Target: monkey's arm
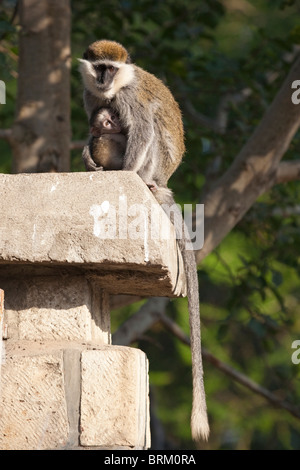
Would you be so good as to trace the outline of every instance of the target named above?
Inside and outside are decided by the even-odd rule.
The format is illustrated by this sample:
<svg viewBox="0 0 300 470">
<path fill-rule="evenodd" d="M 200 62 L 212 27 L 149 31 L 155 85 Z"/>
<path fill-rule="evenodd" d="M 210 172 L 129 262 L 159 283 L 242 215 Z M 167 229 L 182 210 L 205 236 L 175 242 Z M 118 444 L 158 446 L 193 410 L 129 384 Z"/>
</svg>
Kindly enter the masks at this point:
<svg viewBox="0 0 300 470">
<path fill-rule="evenodd" d="M 147 165 L 149 147 L 150 147 L 154 137 L 153 117 L 140 112 L 136 115 L 131 115 L 131 122 L 135 124 L 130 126 L 128 133 L 128 137 L 125 155 L 124 158 L 123 170 L 138 172 L 143 167 Z"/>
<path fill-rule="evenodd" d="M 82 157 L 85 165 L 86 171 L 99 171 L 103 170 L 103 167 L 101 166 L 97 166 L 93 159 L 92 159 L 90 151 L 90 147 L 89 144 L 85 146 L 83 150 Z"/>
</svg>

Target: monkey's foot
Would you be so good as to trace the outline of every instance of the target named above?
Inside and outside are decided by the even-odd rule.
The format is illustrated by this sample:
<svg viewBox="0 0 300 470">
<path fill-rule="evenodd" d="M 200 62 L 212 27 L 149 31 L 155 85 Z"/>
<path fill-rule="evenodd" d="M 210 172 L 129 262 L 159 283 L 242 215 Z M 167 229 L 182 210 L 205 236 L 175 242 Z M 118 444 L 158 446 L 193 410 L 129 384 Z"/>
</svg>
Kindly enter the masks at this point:
<svg viewBox="0 0 300 470">
<path fill-rule="evenodd" d="M 156 183 L 152 182 L 150 183 L 147 184 L 147 185 L 149 189 L 153 192 L 157 191 L 158 189 L 158 187 Z"/>
</svg>

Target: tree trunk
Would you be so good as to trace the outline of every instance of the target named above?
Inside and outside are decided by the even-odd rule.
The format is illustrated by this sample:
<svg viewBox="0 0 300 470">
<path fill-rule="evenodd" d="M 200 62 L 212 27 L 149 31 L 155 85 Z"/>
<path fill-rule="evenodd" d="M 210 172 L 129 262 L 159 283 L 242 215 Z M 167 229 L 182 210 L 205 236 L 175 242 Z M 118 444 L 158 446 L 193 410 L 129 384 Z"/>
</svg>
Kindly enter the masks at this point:
<svg viewBox="0 0 300 470">
<path fill-rule="evenodd" d="M 19 36 L 19 72 L 16 111 L 16 118 L 13 127 L 11 139 L 13 150 L 13 172 L 36 172 L 69 171 L 70 165 L 70 157 L 69 150 L 71 133 L 70 122 L 70 65 L 71 61 L 70 46 L 70 32 L 71 16 L 69 0 L 19 0 L 19 11 L 21 28 Z"/>
</svg>

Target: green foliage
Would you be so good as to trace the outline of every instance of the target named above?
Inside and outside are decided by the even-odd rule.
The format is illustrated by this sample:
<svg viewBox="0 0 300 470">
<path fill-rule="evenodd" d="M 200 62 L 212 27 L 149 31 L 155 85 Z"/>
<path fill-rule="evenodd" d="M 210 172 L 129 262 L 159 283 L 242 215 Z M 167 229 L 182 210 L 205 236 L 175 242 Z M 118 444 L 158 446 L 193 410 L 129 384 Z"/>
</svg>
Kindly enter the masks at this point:
<svg viewBox="0 0 300 470">
<path fill-rule="evenodd" d="M 290 59 L 294 45 L 300 43 L 299 8 L 296 2 L 284 0 L 245 0 L 240 2 L 164 0 L 112 0 L 108 2 L 97 0 L 73 0 L 71 105 L 73 140 L 87 137 L 87 121 L 82 104 L 82 85 L 79 77 L 77 60 L 91 41 L 103 38 L 117 40 L 128 48 L 134 62 L 160 77 L 171 89 L 183 109 L 187 149 L 184 161 L 170 182 L 179 203 L 197 202 L 212 183 L 225 172 L 253 131 L 278 90 L 290 67 Z M 299 390 L 300 367 L 291 363 L 292 341 L 299 338 L 300 316 L 299 299 L 300 255 L 299 184 L 295 182 L 276 187 L 260 198 L 234 230 L 211 255 L 204 260 L 199 270 L 203 345 L 216 356 L 285 400 L 296 406 L 300 399 Z M 264 399 L 238 384 L 210 364 L 205 363 L 205 381 L 211 427 L 210 449 L 296 449 L 300 447 L 300 421 L 284 410 L 273 407 Z M 137 345 L 147 353 L 150 364 L 150 378 L 156 413 L 161 420 L 170 446 L 185 449 L 194 447 L 190 437 L 189 419 L 191 407 L 191 362 L 189 349 L 157 324 Z M 6 53 L 0 52 L 1 79 L 5 78 L 8 92 L 7 104 L 0 109 L 0 127 L 9 127 L 13 121 L 16 92 L 15 63 L 7 51 L 17 54 L 16 33 L 10 22 L 12 11 L 8 8 L 0 23 L 0 35 L 4 33 Z M 215 122 L 222 98 L 245 90 L 249 90 L 248 98 L 238 102 L 228 101 L 227 124 L 223 134 L 195 119 L 187 110 L 189 103 L 198 112 Z M 170 302 L 168 313 L 188 335 L 189 330 L 186 298 Z M 7 144 L 0 140 L 0 171 L 10 171 L 10 152 Z M 134 305 L 112 313 L 114 329 L 139 307 Z M 286 154 L 287 160 L 299 159 L 299 134 L 297 134 Z M 81 151 L 72 151 L 72 171 L 82 171 Z"/>
<path fill-rule="evenodd" d="M 16 85 L 17 65 L 16 61 L 17 59 L 17 40 L 16 27 L 12 24 L 12 20 L 14 13 L 15 1 L 4 1 L 4 7 L 1 6 L 0 13 L 0 80 L 4 81 L 6 85 L 6 105 L 0 104 L 0 129 L 4 129 L 8 128 L 12 125 L 14 116 L 17 84 Z M 8 143 L 0 139 L 0 171 L 5 173 L 11 171 L 11 153 Z"/>
</svg>

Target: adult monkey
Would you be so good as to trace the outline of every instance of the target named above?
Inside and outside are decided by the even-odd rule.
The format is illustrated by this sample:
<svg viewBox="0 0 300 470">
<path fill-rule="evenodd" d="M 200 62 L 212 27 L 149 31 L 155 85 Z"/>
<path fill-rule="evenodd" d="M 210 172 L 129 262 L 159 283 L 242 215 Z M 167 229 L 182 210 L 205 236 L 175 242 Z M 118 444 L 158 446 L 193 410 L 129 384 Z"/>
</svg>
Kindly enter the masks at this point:
<svg viewBox="0 0 300 470">
<path fill-rule="evenodd" d="M 119 43 L 102 39 L 91 44 L 84 53 L 80 68 L 84 84 L 84 104 L 89 120 L 95 110 L 102 107 L 108 107 L 119 116 L 121 126 L 127 137 L 127 144 L 124 157 L 123 170 L 136 172 L 151 189 L 161 205 L 175 205 L 172 193 L 167 187 L 168 180 L 180 164 L 185 150 L 183 125 L 179 107 L 168 88 L 156 77 L 137 66 L 132 64 L 127 50 Z M 192 438 L 196 440 L 208 438 L 209 433 L 203 377 L 200 330 L 199 301 L 197 269 L 194 253 L 186 249 L 185 239 L 178 239 L 179 246 L 183 257 L 187 281 L 187 292 L 189 311 L 193 381 L 193 401 L 191 421 Z"/>
</svg>

